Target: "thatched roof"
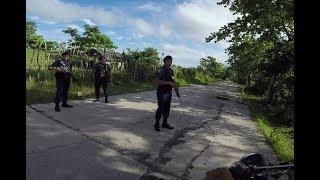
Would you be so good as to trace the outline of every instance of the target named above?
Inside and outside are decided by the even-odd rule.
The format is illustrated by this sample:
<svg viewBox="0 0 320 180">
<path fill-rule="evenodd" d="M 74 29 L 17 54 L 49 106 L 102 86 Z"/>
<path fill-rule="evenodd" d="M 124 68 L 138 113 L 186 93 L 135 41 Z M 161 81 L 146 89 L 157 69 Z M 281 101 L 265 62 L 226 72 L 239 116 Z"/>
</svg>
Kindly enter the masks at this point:
<svg viewBox="0 0 320 180">
<path fill-rule="evenodd" d="M 98 49 L 92 48 L 94 49 L 90 49 L 87 54 L 91 56 L 104 56 L 104 54 L 107 59 L 113 59 L 117 61 L 124 61 L 122 54 L 119 54 L 121 53 L 106 50 L 105 52 L 105 54 L 103 49 Z"/>
</svg>

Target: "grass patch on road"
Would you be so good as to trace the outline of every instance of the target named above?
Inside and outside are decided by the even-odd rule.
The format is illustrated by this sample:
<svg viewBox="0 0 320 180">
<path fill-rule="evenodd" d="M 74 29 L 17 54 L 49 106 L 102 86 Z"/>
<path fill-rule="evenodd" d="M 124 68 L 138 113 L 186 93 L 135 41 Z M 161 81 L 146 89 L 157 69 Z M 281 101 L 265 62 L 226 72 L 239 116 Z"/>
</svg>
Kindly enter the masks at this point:
<svg viewBox="0 0 320 180">
<path fill-rule="evenodd" d="M 252 117 L 256 120 L 262 133 L 266 138 L 280 161 L 290 161 L 294 160 L 294 140 L 293 138 L 294 134 L 294 128 L 280 123 L 281 122 L 281 117 L 276 117 L 268 110 L 263 98 L 259 96 L 254 95 L 247 92 L 242 91 L 242 96 L 243 100 L 249 102 L 249 108 L 251 112 Z"/>
</svg>

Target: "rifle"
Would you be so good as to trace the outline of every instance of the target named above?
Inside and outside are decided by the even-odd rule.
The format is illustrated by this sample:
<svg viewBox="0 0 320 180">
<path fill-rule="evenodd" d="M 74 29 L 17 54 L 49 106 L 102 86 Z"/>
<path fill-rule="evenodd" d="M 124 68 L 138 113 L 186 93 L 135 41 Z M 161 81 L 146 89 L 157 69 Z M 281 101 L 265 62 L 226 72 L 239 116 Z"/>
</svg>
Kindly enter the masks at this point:
<svg viewBox="0 0 320 180">
<path fill-rule="evenodd" d="M 72 73 L 72 72 L 69 68 L 69 67 L 65 65 L 62 61 L 61 59 L 59 62 L 61 64 L 64 71 L 69 77 L 71 77 L 73 82 L 77 83 L 78 81 L 74 76 Z"/>
<path fill-rule="evenodd" d="M 240 161 L 234 163 L 234 164 L 227 168 L 231 173 L 234 179 L 237 180 L 250 179 L 254 180 L 261 179 L 268 179 L 272 178 L 273 179 L 277 179 L 283 175 L 285 174 L 289 175 L 289 172 L 293 172 L 291 171 L 294 170 L 294 163 L 290 162 L 284 162 L 277 164 L 272 164 L 266 157 L 261 154 L 255 153 L 244 156 Z"/>
<path fill-rule="evenodd" d="M 176 94 L 180 101 L 181 103 L 181 99 L 180 95 L 179 90 L 180 89 L 176 88 L 174 90 Z"/>
<path fill-rule="evenodd" d="M 73 75 L 73 74 L 68 75 L 71 77 L 73 82 L 78 83 L 78 79 L 76 79 Z"/>
<path fill-rule="evenodd" d="M 249 169 L 249 178 L 253 179 L 265 176 L 271 176 L 277 179 L 279 177 L 282 175 L 287 173 L 294 168 L 294 164 L 284 164 L 282 165 L 276 165 L 262 166 L 248 165 Z"/>
</svg>

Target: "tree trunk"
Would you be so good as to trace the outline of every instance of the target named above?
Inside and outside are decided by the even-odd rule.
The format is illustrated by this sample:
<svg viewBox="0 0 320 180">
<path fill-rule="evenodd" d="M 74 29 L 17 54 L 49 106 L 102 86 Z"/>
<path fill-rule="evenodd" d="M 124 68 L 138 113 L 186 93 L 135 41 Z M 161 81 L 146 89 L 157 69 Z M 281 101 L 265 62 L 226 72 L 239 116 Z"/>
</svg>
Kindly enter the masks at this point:
<svg viewBox="0 0 320 180">
<path fill-rule="evenodd" d="M 82 71 L 81 75 L 83 79 L 84 77 L 84 63 L 85 62 L 81 61 L 81 73 Z"/>
<path fill-rule="evenodd" d="M 39 70 L 41 67 L 39 64 L 39 57 L 40 51 L 39 53 L 40 49 L 38 49 L 37 52 L 37 57 L 36 62 Z"/>
<path fill-rule="evenodd" d="M 251 84 L 251 76 L 252 75 L 248 74 L 246 76 L 246 83 L 250 88 Z"/>
<path fill-rule="evenodd" d="M 33 51 L 31 60 L 30 65 L 32 67 L 34 59 L 35 51 L 35 49 L 32 49 L 32 51 Z"/>
<path fill-rule="evenodd" d="M 269 85 L 266 93 L 267 95 L 267 101 L 269 104 L 272 103 L 274 94 L 274 89 L 275 79 L 273 76 Z"/>
</svg>

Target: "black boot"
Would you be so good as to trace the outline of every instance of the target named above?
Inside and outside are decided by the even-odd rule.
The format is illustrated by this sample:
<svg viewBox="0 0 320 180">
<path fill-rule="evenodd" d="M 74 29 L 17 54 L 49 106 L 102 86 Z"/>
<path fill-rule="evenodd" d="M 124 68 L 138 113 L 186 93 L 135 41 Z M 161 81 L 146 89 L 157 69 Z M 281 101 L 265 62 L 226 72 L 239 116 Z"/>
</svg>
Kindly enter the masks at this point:
<svg viewBox="0 0 320 180">
<path fill-rule="evenodd" d="M 97 98 L 92 102 L 99 102 L 100 100 L 101 99 Z"/>
<path fill-rule="evenodd" d="M 159 124 L 155 124 L 154 127 L 155 131 L 160 131 Z"/>
<path fill-rule="evenodd" d="M 173 127 L 172 127 L 167 123 L 162 123 L 162 128 L 173 129 L 175 128 Z"/>
<path fill-rule="evenodd" d="M 63 102 L 62 105 L 62 107 L 73 107 L 73 105 L 70 105 L 66 103 L 68 102 Z"/>
<path fill-rule="evenodd" d="M 159 125 L 159 121 L 161 120 L 156 119 L 156 123 L 154 124 L 154 128 L 156 131 L 160 131 Z"/>
<path fill-rule="evenodd" d="M 105 103 L 109 103 L 108 98 L 109 97 L 105 97 Z"/>
<path fill-rule="evenodd" d="M 59 104 L 56 104 L 55 106 L 55 110 L 56 112 L 60 112 L 61 111 L 60 108 Z"/>
</svg>

